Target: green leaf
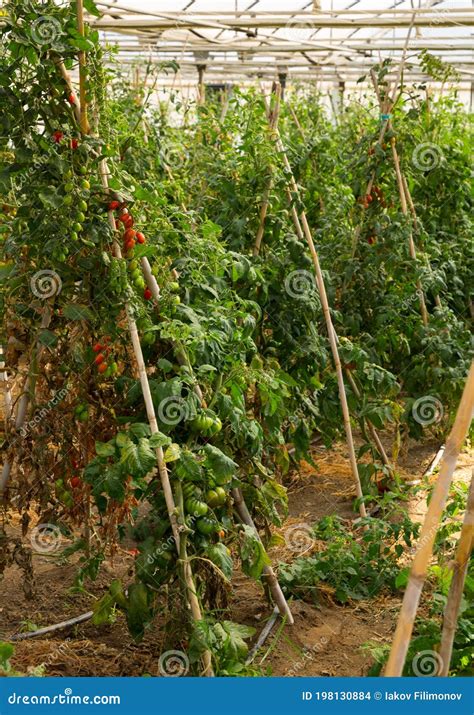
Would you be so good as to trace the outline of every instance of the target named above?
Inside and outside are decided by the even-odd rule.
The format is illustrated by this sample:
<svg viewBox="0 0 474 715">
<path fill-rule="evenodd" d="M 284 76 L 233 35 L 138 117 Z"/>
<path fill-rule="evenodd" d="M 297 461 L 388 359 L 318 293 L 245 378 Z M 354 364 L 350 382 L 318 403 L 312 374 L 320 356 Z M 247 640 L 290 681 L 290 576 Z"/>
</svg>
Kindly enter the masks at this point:
<svg viewBox="0 0 474 715">
<path fill-rule="evenodd" d="M 148 604 L 148 590 L 144 583 L 134 583 L 129 586 L 128 591 L 127 618 L 127 624 L 131 633 L 135 639 L 139 640 L 143 637 L 147 624 L 152 620 L 152 613 Z"/>
<path fill-rule="evenodd" d="M 217 543 L 210 546 L 207 550 L 206 554 L 209 559 L 219 567 L 229 581 L 232 577 L 233 569 L 233 563 L 232 558 L 226 546 L 221 543 Z"/>
<path fill-rule="evenodd" d="M 47 347 L 53 347 L 58 343 L 58 337 L 53 332 L 46 329 L 44 329 L 39 332 L 38 338 L 39 342 Z"/>
<path fill-rule="evenodd" d="M 96 441 L 95 446 L 96 454 L 101 457 L 106 457 L 115 456 L 116 448 L 112 441 L 105 443 Z"/>
<path fill-rule="evenodd" d="M 106 593 L 99 601 L 95 602 L 93 609 L 92 623 L 99 626 L 111 622 L 111 621 L 115 606 L 115 598 L 110 593 Z"/>
<path fill-rule="evenodd" d="M 255 579 L 260 578 L 264 567 L 271 562 L 260 539 L 255 529 L 244 524 L 243 529 L 243 537 L 240 546 L 240 555 L 242 563 L 242 569 L 247 575 Z"/>
<path fill-rule="evenodd" d="M 140 437 L 138 445 L 131 442 L 122 449 L 121 462 L 132 476 L 136 478 L 145 477 L 155 465 L 156 461 L 156 457 L 155 453 L 150 445 L 150 440 Z"/>
<path fill-rule="evenodd" d="M 409 568 L 403 568 L 396 577 L 395 582 L 395 586 L 400 589 L 405 587 L 406 586 L 408 582 L 409 572 L 410 572 Z"/>
<path fill-rule="evenodd" d="M 6 670 L 9 669 L 9 660 L 12 656 L 14 652 L 14 648 L 12 644 L 6 642 L 0 641 L 0 667 Z"/>
<path fill-rule="evenodd" d="M 180 446 L 175 443 L 171 443 L 167 448 L 164 453 L 164 458 L 166 463 L 173 462 L 179 459 L 180 455 Z"/>
<path fill-rule="evenodd" d="M 138 438 L 145 437 L 150 437 L 151 433 L 151 430 L 148 424 L 144 423 L 135 423 L 130 425 L 129 432 L 134 436 Z"/>
<path fill-rule="evenodd" d="M 179 460 L 175 467 L 175 472 L 179 479 L 185 481 L 187 480 L 192 481 L 200 481 L 202 473 L 201 467 L 195 456 L 190 450 L 184 449 L 181 452 Z"/>
<path fill-rule="evenodd" d="M 218 448 L 209 444 L 207 444 L 202 448 L 206 456 L 206 465 L 217 477 L 229 478 L 234 475 L 239 466 Z"/>
<path fill-rule="evenodd" d="M 101 14 L 99 10 L 95 4 L 93 0 L 83 0 L 83 4 L 85 9 L 91 14 L 99 18 Z"/>
<path fill-rule="evenodd" d="M 87 306 L 76 304 L 69 304 L 63 307 L 63 316 L 71 320 L 91 320 L 93 316 L 92 312 L 90 310 Z"/>
<path fill-rule="evenodd" d="M 119 502 L 123 501 L 125 494 L 125 479 L 126 475 L 124 474 L 123 470 L 119 464 L 113 464 L 105 470 L 103 477 L 103 485 L 106 492 L 111 498 Z"/>
<path fill-rule="evenodd" d="M 151 436 L 149 440 L 149 444 L 152 449 L 156 449 L 160 447 L 163 447 L 171 443 L 171 439 L 162 433 L 158 432 Z"/>
</svg>

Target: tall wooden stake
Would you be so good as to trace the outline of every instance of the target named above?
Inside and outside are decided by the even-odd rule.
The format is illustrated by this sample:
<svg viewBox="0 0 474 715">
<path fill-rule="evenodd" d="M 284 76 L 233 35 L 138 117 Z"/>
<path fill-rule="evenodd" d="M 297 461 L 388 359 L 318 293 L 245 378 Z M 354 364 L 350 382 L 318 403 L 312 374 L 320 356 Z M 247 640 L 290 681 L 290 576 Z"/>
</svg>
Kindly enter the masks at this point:
<svg viewBox="0 0 474 715">
<path fill-rule="evenodd" d="M 350 416 L 344 382 L 343 373 L 338 350 L 335 330 L 333 324 L 323 276 L 318 256 L 304 209 L 301 210 L 299 217 L 293 205 L 292 212 L 295 223 L 296 230 L 302 230 L 310 251 L 323 312 L 337 377 L 338 386 L 350 463 L 357 496 L 359 500 L 359 513 L 364 519 L 367 515 L 363 500 L 363 494 L 358 471 L 357 461 L 350 420 Z M 286 173 L 289 178 L 290 192 L 300 200 L 300 193 L 294 177 L 278 127 L 274 128 L 273 134 L 277 148 L 283 159 Z M 270 113 L 270 107 L 267 97 L 263 94 L 268 116 Z M 301 220 L 301 227 L 298 220 L 295 220 L 295 216 Z"/>
<path fill-rule="evenodd" d="M 402 675 L 404 665 L 412 633 L 413 627 L 433 548 L 435 537 L 448 495 L 452 477 L 461 448 L 465 439 L 473 416 L 474 400 L 474 362 L 473 360 L 453 426 L 447 441 L 436 485 L 431 498 L 419 539 L 419 547 L 414 558 L 409 579 L 405 593 L 391 651 L 384 675 L 388 677 L 397 677 Z"/>
<path fill-rule="evenodd" d="M 439 675 L 447 677 L 449 673 L 453 645 L 460 606 L 471 553 L 474 545 L 474 475 L 470 484 L 464 520 L 456 552 L 453 568 L 453 574 L 444 613 L 440 652 L 441 666 Z"/>
</svg>

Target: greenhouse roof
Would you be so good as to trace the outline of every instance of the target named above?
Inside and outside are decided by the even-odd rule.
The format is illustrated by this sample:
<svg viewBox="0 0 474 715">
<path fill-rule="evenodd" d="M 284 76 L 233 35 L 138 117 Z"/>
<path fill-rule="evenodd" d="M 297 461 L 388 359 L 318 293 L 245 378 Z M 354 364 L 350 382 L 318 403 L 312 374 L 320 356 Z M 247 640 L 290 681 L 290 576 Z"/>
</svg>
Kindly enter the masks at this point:
<svg viewBox="0 0 474 715">
<path fill-rule="evenodd" d="M 198 69 L 204 70 L 207 81 L 230 81 L 236 79 L 261 77 L 269 79 L 284 75 L 302 80 L 315 78 L 336 81 L 356 80 L 376 63 L 388 58 L 399 61 L 406 51 L 406 74 L 413 79 L 423 78 L 418 54 L 424 49 L 455 66 L 464 81 L 474 81 L 474 46 L 473 41 L 474 9 L 470 0 L 396 0 L 301 0 L 291 3 L 285 0 L 122 0 L 98 0 L 96 4 L 103 14 L 99 18 L 90 16 L 90 22 L 99 29 L 104 42 L 118 46 L 120 59 L 125 63 L 149 60 L 159 62 L 176 60 L 184 77 L 195 78 Z"/>
</svg>

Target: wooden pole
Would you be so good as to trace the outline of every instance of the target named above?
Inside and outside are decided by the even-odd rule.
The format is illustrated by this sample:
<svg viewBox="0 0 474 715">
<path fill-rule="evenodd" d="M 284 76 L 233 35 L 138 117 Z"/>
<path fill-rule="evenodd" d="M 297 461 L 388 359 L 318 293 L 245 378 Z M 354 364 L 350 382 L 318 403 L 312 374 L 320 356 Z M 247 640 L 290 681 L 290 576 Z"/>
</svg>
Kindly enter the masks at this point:
<svg viewBox="0 0 474 715">
<path fill-rule="evenodd" d="M 282 618 L 286 617 L 289 625 L 294 625 L 294 619 L 288 604 L 285 598 L 273 569 L 270 565 L 265 565 L 263 569 L 263 577 L 266 581 Z M 236 510 L 242 522 L 253 529 L 258 538 L 260 538 L 250 513 L 244 499 L 240 489 L 237 488 L 232 490 Z"/>
<path fill-rule="evenodd" d="M 89 131 L 89 125 L 87 115 L 86 85 L 87 81 L 87 77 L 86 56 L 85 51 L 81 50 L 78 52 L 79 66 L 80 96 L 80 126 L 82 134 L 87 134 Z M 85 33 L 83 7 L 83 0 L 77 0 L 77 28 L 80 35 L 84 37 Z"/>
<path fill-rule="evenodd" d="M 449 676 L 449 671 L 456 628 L 461 601 L 470 558 L 474 543 L 474 475 L 470 484 L 464 520 L 456 552 L 453 568 L 453 574 L 444 614 L 440 652 L 441 664 L 439 676 Z"/>
<path fill-rule="evenodd" d="M 435 537 L 446 502 L 458 456 L 468 431 L 473 414 L 474 402 L 474 360 L 466 382 L 453 427 L 447 440 L 438 478 L 427 511 L 419 539 L 419 547 L 414 558 L 408 583 L 405 593 L 391 651 L 384 675 L 388 677 L 397 677 L 402 675 L 404 665 L 412 633 L 414 621 L 432 553 Z"/>
<path fill-rule="evenodd" d="M 269 205 L 269 197 L 273 182 L 273 171 L 270 165 L 270 174 L 264 192 L 260 212 L 260 217 L 258 230 L 257 232 L 253 249 L 253 254 L 255 258 L 259 255 L 265 228 L 265 224 Z M 279 90 L 280 85 L 277 85 L 277 89 L 275 93 L 275 104 L 270 121 L 270 129 L 272 132 L 277 128 L 279 119 L 281 97 L 281 93 Z"/>
<path fill-rule="evenodd" d="M 295 226 L 298 234 L 302 230 L 310 251 L 315 275 L 324 316 L 337 377 L 339 395 L 343 416 L 344 427 L 350 462 L 357 496 L 359 500 L 359 514 L 364 519 L 367 515 L 363 498 L 363 494 L 358 471 L 357 461 L 350 420 L 350 416 L 345 388 L 342 368 L 339 355 L 335 330 L 333 324 L 323 276 L 317 253 L 304 209 L 298 215 L 295 207 L 293 205 L 292 212 L 293 217 L 297 216 L 298 220 L 295 220 Z M 289 178 L 290 192 L 300 200 L 300 193 L 294 177 L 278 127 L 272 132 L 278 151 L 282 157 L 286 173 Z M 267 97 L 263 95 L 267 110 L 267 115 L 270 116 L 270 109 Z"/>
</svg>

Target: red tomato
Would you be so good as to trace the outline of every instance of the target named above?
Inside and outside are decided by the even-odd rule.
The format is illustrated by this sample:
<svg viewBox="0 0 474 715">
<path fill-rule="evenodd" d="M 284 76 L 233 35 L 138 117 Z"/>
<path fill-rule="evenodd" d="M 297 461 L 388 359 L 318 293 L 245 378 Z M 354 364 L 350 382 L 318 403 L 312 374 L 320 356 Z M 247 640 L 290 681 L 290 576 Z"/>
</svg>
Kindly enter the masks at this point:
<svg viewBox="0 0 474 715">
<path fill-rule="evenodd" d="M 142 244 L 144 244 L 146 241 L 144 234 L 140 232 L 138 232 L 137 231 L 136 236 L 137 243 Z"/>
<path fill-rule="evenodd" d="M 75 138 L 73 138 L 70 143 L 71 149 L 76 150 L 78 147 L 79 143 L 77 139 Z"/>
<path fill-rule="evenodd" d="M 64 133 L 61 131 L 54 131 L 52 135 L 53 141 L 56 143 L 60 143 L 64 136 Z"/>
<path fill-rule="evenodd" d="M 96 365 L 100 365 L 104 362 L 105 358 L 105 357 L 103 353 L 101 353 L 97 355 L 94 361 Z"/>
<path fill-rule="evenodd" d="M 108 365 L 104 362 L 103 362 L 98 366 L 98 370 L 100 374 L 104 373 L 108 368 Z"/>
<path fill-rule="evenodd" d="M 81 480 L 78 476 L 75 476 L 71 478 L 70 483 L 73 488 L 77 488 L 81 486 L 82 485 L 82 481 Z"/>
<path fill-rule="evenodd" d="M 69 103 L 72 105 L 74 105 L 76 103 L 76 99 L 73 93 L 71 93 L 68 98 Z"/>
<path fill-rule="evenodd" d="M 134 239 L 135 239 L 136 235 L 137 235 L 135 230 L 131 228 L 128 228 L 125 232 L 123 237 L 126 242 L 131 240 Z"/>
<path fill-rule="evenodd" d="M 135 241 L 133 238 L 125 243 L 125 249 L 127 253 L 132 250 L 135 246 Z"/>
<path fill-rule="evenodd" d="M 103 349 L 103 346 L 99 343 L 97 343 L 93 348 L 93 352 L 98 353 Z"/>
<path fill-rule="evenodd" d="M 145 300 L 151 300 L 153 296 L 153 295 L 150 289 L 148 288 L 146 288 L 144 292 L 144 296 Z"/>
<path fill-rule="evenodd" d="M 127 214 L 122 220 L 123 223 L 126 228 L 130 228 L 133 226 L 134 222 L 133 217 L 129 214 Z"/>
<path fill-rule="evenodd" d="M 120 202 L 115 200 L 113 201 L 111 201 L 108 205 L 108 210 L 112 210 L 111 211 L 115 210 L 120 206 Z"/>
</svg>

